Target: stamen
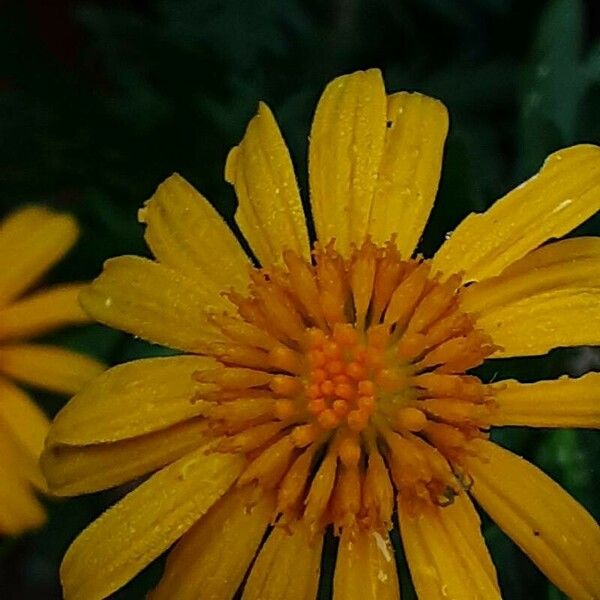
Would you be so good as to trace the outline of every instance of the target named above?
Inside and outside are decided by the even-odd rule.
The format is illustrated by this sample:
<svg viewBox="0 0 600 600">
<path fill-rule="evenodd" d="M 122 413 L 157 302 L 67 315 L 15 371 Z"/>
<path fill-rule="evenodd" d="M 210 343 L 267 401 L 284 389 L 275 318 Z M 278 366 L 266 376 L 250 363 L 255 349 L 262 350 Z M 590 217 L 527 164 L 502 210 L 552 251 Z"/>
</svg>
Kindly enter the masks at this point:
<svg viewBox="0 0 600 600">
<path fill-rule="evenodd" d="M 320 302 L 327 323 L 331 326 L 337 323 L 342 323 L 346 322 L 345 308 L 347 299 L 348 286 L 346 281 L 343 260 L 339 254 L 333 249 L 333 239 L 325 248 L 315 245 L 314 255 L 316 263 L 316 275 L 320 293 Z"/>
<path fill-rule="evenodd" d="M 229 452 L 245 453 L 260 447 L 278 434 L 280 430 L 284 427 L 284 424 L 279 422 L 272 422 L 256 426 L 244 430 L 236 435 L 223 439 L 219 445 L 220 451 Z"/>
<path fill-rule="evenodd" d="M 305 447 L 314 442 L 320 433 L 319 428 L 315 423 L 309 423 L 309 424 L 298 426 L 293 429 L 291 435 L 293 444 L 299 448 Z"/>
<path fill-rule="evenodd" d="M 411 407 L 404 407 L 399 410 L 396 417 L 396 427 L 400 430 L 404 430 L 414 432 L 418 432 L 423 430 L 427 423 L 427 417 L 421 410 Z"/>
<path fill-rule="evenodd" d="M 385 313 L 384 323 L 390 326 L 395 325 L 398 329 L 403 329 L 408 321 L 418 303 L 422 293 L 427 283 L 430 267 L 428 263 L 422 263 L 403 281 L 399 285 L 394 292 Z"/>
<path fill-rule="evenodd" d="M 382 256 L 378 262 L 373 290 L 372 309 L 372 323 L 379 323 L 382 315 L 390 300 L 397 286 L 406 267 L 406 263 L 401 262 L 400 256 L 394 244 L 390 242 L 385 249 Z"/>
<path fill-rule="evenodd" d="M 283 375 L 277 375 L 270 377 L 269 387 L 277 396 L 288 397 L 293 396 L 299 392 L 302 387 L 300 382 L 297 378 Z"/>
<path fill-rule="evenodd" d="M 274 345 L 278 341 L 273 337 L 263 328 L 258 327 L 252 324 L 253 318 L 248 321 L 243 321 L 227 315 L 223 314 L 221 315 L 212 315 L 212 319 L 226 337 L 228 337 L 233 341 L 249 346 L 268 350 Z"/>
<path fill-rule="evenodd" d="M 290 250 L 287 250 L 284 254 L 284 259 L 289 271 L 290 283 L 299 301 L 303 307 L 306 313 L 317 325 L 321 329 L 326 329 L 326 321 L 320 301 L 319 290 L 310 267 L 303 259 Z"/>
<path fill-rule="evenodd" d="M 297 514 L 301 509 L 301 499 L 309 477 L 310 471 L 318 445 L 314 443 L 299 456 L 296 459 L 281 481 L 278 492 L 277 501 L 277 512 L 288 516 L 292 513 Z"/>
<path fill-rule="evenodd" d="M 240 399 L 218 405 L 211 405 L 209 416 L 214 419 L 238 422 L 242 422 L 264 417 L 271 416 L 277 405 L 273 398 L 267 397 Z"/>
<path fill-rule="evenodd" d="M 296 414 L 297 410 L 296 404 L 293 400 L 287 399 L 279 399 L 274 402 L 275 413 L 276 417 L 280 420 L 286 420 L 292 418 Z"/>
<path fill-rule="evenodd" d="M 338 451 L 341 462 L 347 467 L 355 467 L 358 465 L 361 455 L 361 449 L 358 440 L 356 436 L 347 436 L 341 440 Z"/>
<path fill-rule="evenodd" d="M 254 293 L 257 299 L 262 305 L 264 314 L 269 316 L 271 323 L 271 327 L 278 333 L 278 337 L 281 341 L 292 340 L 298 342 L 302 339 L 304 331 L 304 327 L 300 317 L 292 303 L 280 287 L 263 279 L 254 282 Z"/>
<path fill-rule="evenodd" d="M 209 351 L 222 362 L 228 365 L 233 365 L 254 368 L 260 368 L 265 366 L 268 362 L 268 354 L 264 351 L 250 346 L 227 344 L 212 344 Z"/>
<path fill-rule="evenodd" d="M 368 464 L 363 489 L 363 509 L 365 522 L 370 528 L 378 530 L 383 529 L 387 531 L 391 525 L 392 515 L 394 503 L 394 492 L 389 472 L 381 455 L 373 443 L 369 449 Z"/>
<path fill-rule="evenodd" d="M 376 265 L 376 258 L 377 250 L 375 245 L 368 239 L 363 245 L 360 251 L 355 253 L 351 271 L 350 279 L 355 311 L 356 327 L 359 331 L 364 329 L 367 311 L 371 301 Z"/>
<path fill-rule="evenodd" d="M 315 530 L 322 526 L 321 522 L 324 516 L 334 486 L 337 467 L 337 457 L 335 449 L 330 447 L 324 459 L 316 473 L 311 485 L 305 501 L 304 519 L 309 523 L 311 529 Z"/>
<path fill-rule="evenodd" d="M 351 527 L 355 524 L 357 516 L 361 507 L 361 487 L 359 469 L 355 466 L 349 466 L 341 465 L 338 469 L 338 475 L 336 483 L 334 487 L 331 502 L 331 513 L 334 526 L 334 532 L 339 535 L 342 527 Z"/>
<path fill-rule="evenodd" d="M 296 449 L 289 436 L 286 436 L 270 446 L 257 456 L 245 470 L 237 481 L 237 485 L 241 487 L 255 480 L 265 489 L 271 489 L 277 486 L 283 476 L 286 472 Z"/>
<path fill-rule="evenodd" d="M 193 372 L 193 378 L 200 383 L 213 383 L 219 386 L 223 391 L 257 387 L 261 386 L 271 381 L 272 375 L 266 372 L 244 368 L 230 367 L 225 368 L 224 366 L 215 369 Z"/>
<path fill-rule="evenodd" d="M 303 370 L 303 365 L 302 356 L 298 353 L 290 348 L 281 344 L 273 346 L 269 351 L 268 356 L 268 361 L 271 367 L 276 369 L 280 369 L 296 375 L 302 374 Z M 265 365 L 267 361 L 265 361 L 261 364 Z"/>
</svg>

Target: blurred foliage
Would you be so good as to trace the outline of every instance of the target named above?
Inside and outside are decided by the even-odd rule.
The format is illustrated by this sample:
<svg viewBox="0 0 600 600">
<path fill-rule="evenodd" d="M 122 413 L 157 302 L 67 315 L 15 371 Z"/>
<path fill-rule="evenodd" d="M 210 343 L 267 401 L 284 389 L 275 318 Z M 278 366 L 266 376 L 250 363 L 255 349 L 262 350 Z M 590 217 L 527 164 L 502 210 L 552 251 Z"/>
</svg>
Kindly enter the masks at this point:
<svg viewBox="0 0 600 600">
<path fill-rule="evenodd" d="M 162 179 L 177 169 L 207 195 L 227 219 L 234 210 L 233 193 L 221 179 L 227 150 L 240 139 L 259 99 L 267 100 L 276 113 L 294 157 L 302 187 L 306 191 L 306 143 L 312 111 L 321 89 L 334 75 L 372 66 L 382 67 L 389 90 L 414 89 L 438 97 L 450 108 L 451 124 L 440 194 L 421 248 L 429 255 L 468 212 L 481 210 L 539 167 L 546 154 L 570 143 L 600 140 L 600 7 L 591 0 L 372 0 L 309 0 L 165 0 L 94 2 L 27 0 L 3 4 L 0 13 L 0 213 L 27 202 L 42 202 L 75 213 L 83 226 L 83 243 L 52 273 L 52 280 L 90 279 L 98 273 L 105 258 L 117 254 L 146 252 L 135 212 Z M 4 598 L 60 598 L 57 570 L 62 554 L 77 532 L 125 492 L 123 488 L 78 499 L 48 503 L 51 519 L 44 531 L 0 543 L 0 595 Z M 600 506 L 597 490 L 600 441 L 591 431 L 536 431 L 511 428 L 495 432 L 495 439 L 538 463 L 598 517 Z M 490 521 L 484 527 L 498 570 L 505 597 L 513 599 L 562 597 L 521 553 Z M 600 355 L 596 349 L 559 350 L 544 358 L 495 361 L 481 370 L 485 378 L 514 377 L 526 381 L 600 368 Z M 98 326 L 55 335 L 54 340 L 96 355 L 112 364 L 158 353 L 162 350 Z M 160 560 L 113 597 L 140 599 L 161 573 Z M 403 598 L 414 598 L 405 563 L 401 565 Z M 37 394 L 51 415 L 65 399 Z M 323 573 L 332 573 L 334 540 L 328 540 Z M 600 220 L 595 217 L 577 232 L 600 234 Z M 325 576 L 321 597 L 328 598 L 331 588 Z"/>
</svg>

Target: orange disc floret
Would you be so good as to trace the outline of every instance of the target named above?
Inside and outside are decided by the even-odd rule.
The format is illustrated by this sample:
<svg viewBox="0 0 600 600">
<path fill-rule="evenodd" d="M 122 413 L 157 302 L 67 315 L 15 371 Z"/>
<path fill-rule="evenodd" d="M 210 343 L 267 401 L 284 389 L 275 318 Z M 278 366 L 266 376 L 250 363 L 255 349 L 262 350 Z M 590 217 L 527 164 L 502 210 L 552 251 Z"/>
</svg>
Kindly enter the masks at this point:
<svg viewBox="0 0 600 600">
<path fill-rule="evenodd" d="M 245 452 L 252 461 L 245 479 L 281 489 L 280 512 L 292 514 L 291 497 L 295 516 L 319 514 L 314 526 L 332 523 L 337 527 L 367 523 L 377 529 L 390 522 L 390 489 L 401 495 L 415 513 L 427 504 L 440 505 L 451 502 L 466 477 L 456 478 L 455 473 L 465 473 L 464 460 L 470 439 L 484 436 L 495 406 L 490 388 L 465 371 L 477 366 L 496 349 L 487 336 L 476 328 L 474 319 L 460 309 L 459 275 L 442 280 L 426 260 L 402 260 L 393 242 L 380 249 L 368 240 L 344 259 L 336 250 L 334 242 L 316 247 L 310 262 L 287 250 L 284 256 L 288 271 L 272 268 L 254 272 L 248 296 L 232 294 L 228 297 L 238 307 L 240 324 L 227 315 L 212 317 L 229 343 L 222 344 L 214 354 L 223 366 L 197 375 L 200 382 L 217 386 L 204 398 L 234 406 L 255 395 L 273 399 L 273 403 L 234 424 L 227 419 L 241 411 L 206 411 L 209 418 L 217 421 L 212 429 L 225 434 L 220 450 Z M 295 471 L 305 479 L 301 483 L 293 479 Z M 326 469 L 322 453 L 318 448 L 326 448 Z M 327 483 L 318 473 L 327 473 Z"/>
</svg>

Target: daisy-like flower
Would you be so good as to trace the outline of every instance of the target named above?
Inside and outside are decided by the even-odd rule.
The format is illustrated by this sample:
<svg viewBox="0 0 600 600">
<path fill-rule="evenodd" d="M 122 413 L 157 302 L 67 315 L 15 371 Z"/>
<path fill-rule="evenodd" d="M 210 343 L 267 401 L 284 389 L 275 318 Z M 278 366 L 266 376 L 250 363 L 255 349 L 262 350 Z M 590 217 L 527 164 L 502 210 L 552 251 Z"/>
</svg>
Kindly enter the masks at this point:
<svg viewBox="0 0 600 600">
<path fill-rule="evenodd" d="M 224 175 L 239 197 L 236 221 L 259 266 L 255 266 L 210 204 L 179 175 L 167 179 L 139 213 L 155 261 L 129 255 L 108 261 L 102 274 L 80 297 L 84 307 L 99 321 L 185 353 L 125 363 L 108 371 L 71 400 L 53 422 L 42 461 L 52 491 L 70 496 L 106 488 L 153 473 L 90 526 L 70 546 L 60 570 L 67 600 L 90 600 L 111 594 L 177 541 L 152 599 L 231 598 L 241 586 L 244 600 L 306 600 L 316 597 L 325 531 L 339 536 L 333 588 L 335 600 L 399 599 L 396 560 L 389 533 L 396 521 L 419 598 L 499 598 L 500 592 L 472 497 L 549 577 L 573 599 L 600 598 L 600 531 L 591 515 L 535 466 L 488 440 L 490 426 L 599 427 L 600 373 L 524 385 L 512 380 L 487 384 L 468 372 L 488 358 L 544 354 L 554 347 L 600 343 L 600 238 L 577 238 L 543 244 L 570 231 L 600 209 L 600 148 L 585 144 L 550 155 L 540 172 L 482 214 L 469 215 L 429 261 L 414 253 L 435 198 L 448 124 L 446 109 L 437 101 L 413 92 L 387 95 L 378 69 L 338 78 L 328 85 L 316 109 L 309 146 L 310 205 L 317 236 L 312 249 L 290 157 L 271 111 L 262 103 L 239 145 L 229 154 Z"/>
<path fill-rule="evenodd" d="M 45 520 L 45 513 L 33 490 L 43 491 L 45 486 L 38 462 L 49 426 L 48 419 L 26 392 L 15 384 L 20 383 L 58 393 L 72 395 L 102 371 L 103 367 L 95 360 L 59 347 L 27 342 L 30 338 L 70 325 L 82 324 L 90 320 L 77 303 L 82 284 L 62 284 L 24 295 L 74 244 L 78 235 L 77 224 L 71 216 L 53 212 L 40 206 L 31 206 L 15 212 L 0 223 L 0 535 L 16 535 L 26 530 L 40 526 Z"/>
</svg>

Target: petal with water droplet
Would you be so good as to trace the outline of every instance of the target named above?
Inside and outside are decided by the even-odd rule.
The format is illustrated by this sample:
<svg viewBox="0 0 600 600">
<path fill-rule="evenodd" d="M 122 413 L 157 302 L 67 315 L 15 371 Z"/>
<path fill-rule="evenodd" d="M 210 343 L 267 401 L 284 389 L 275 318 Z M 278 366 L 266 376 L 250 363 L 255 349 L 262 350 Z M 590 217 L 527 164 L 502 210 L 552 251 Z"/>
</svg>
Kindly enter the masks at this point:
<svg viewBox="0 0 600 600">
<path fill-rule="evenodd" d="M 467 464 L 474 480 L 472 492 L 477 501 L 490 516 L 521 548 L 555 585 L 572 598 L 581 600 L 600 597 L 600 578 L 596 577 L 600 560 L 600 528 L 591 515 L 573 498 L 539 469 L 527 461 L 491 442 L 478 440 L 473 442 L 477 454 L 483 458 L 470 458 Z"/>
<path fill-rule="evenodd" d="M 400 498 L 398 506 L 399 518 L 402 540 L 415 589 L 420 598 L 474 598 L 497 599 L 501 598 L 496 578 L 496 574 L 480 530 L 479 519 L 468 497 L 464 493 L 455 497 L 453 505 L 444 507 L 432 506 L 413 516 Z"/>
<path fill-rule="evenodd" d="M 225 170 L 225 179 L 234 186 L 239 203 L 235 216 L 236 222 L 262 265 L 283 265 L 282 252 L 288 248 L 307 259 L 311 255 L 304 213 L 290 156 L 274 116 L 266 104 L 260 102 L 257 114 L 249 123 L 243 139 L 229 154 Z"/>
<path fill-rule="evenodd" d="M 386 98 L 384 84 L 379 69 L 367 70 L 336 78 L 327 86 L 317 106 L 311 131 L 309 153 L 309 176 L 312 212 L 318 238 L 323 244 L 335 237 L 337 249 L 344 255 L 348 255 L 352 243 L 359 245 L 365 240 L 374 191 L 377 184 L 378 170 L 383 152 L 386 129 Z"/>
<path fill-rule="evenodd" d="M 384 244 L 396 233 L 397 246 L 403 258 L 409 258 L 413 253 L 421 236 L 433 205 L 438 187 L 441 170 L 444 144 L 448 129 L 448 115 L 443 103 L 418 93 L 399 92 L 388 97 L 387 108 L 388 127 L 369 219 L 368 232 L 376 243 Z"/>
<path fill-rule="evenodd" d="M 514 380 L 502 381 L 492 384 L 497 408 L 492 414 L 492 425 L 511 425 L 541 427 L 573 427 L 600 428 L 600 373 L 589 373 L 577 379 L 565 377 L 552 381 L 542 381 L 530 384 L 524 384 Z"/>
<path fill-rule="evenodd" d="M 154 255 L 160 262 L 193 278 L 198 278 L 205 287 L 209 283 L 218 290 L 233 288 L 241 292 L 245 291 L 248 281 L 249 260 L 234 235 L 220 215 L 200 193 L 180 175 L 174 174 L 163 182 L 139 212 L 140 221 L 147 224 L 145 238 Z"/>
<path fill-rule="evenodd" d="M 301 521 L 296 521 L 288 527 L 276 526 L 262 548 L 253 566 L 243 593 L 243 600 L 308 600 L 315 600 L 319 577 L 323 539 L 323 532 L 312 534 L 309 525 Z"/>
<path fill-rule="evenodd" d="M 103 373 L 72 398 L 54 418 L 47 445 L 67 445 L 82 446 L 116 441 L 134 437 L 162 429 L 200 414 L 200 405 L 194 402 L 194 394 L 203 387 L 193 380 L 192 374 L 206 369 L 214 369 L 217 363 L 211 357 L 195 356 L 176 356 L 143 359 L 115 366 Z"/>
<path fill-rule="evenodd" d="M 122 256 L 108 260 L 105 264 L 103 272 L 80 294 L 80 300 L 85 310 L 97 320 L 116 329 L 122 329 L 149 341 L 185 351 L 197 351 L 206 348 L 206 344 L 224 339 L 218 330 L 210 323 L 207 313 L 211 311 L 233 311 L 233 305 L 219 294 L 223 290 L 210 285 L 199 285 L 197 280 L 159 263 L 136 256 Z"/>
<path fill-rule="evenodd" d="M 353 530 L 346 527 L 342 533 L 338 550 L 334 579 L 334 600 L 399 600 L 400 592 L 394 551 L 387 533 L 359 529 Z"/>
<path fill-rule="evenodd" d="M 539 173 L 504 196 L 482 214 L 472 213 L 459 225 L 450 238 L 441 247 L 434 257 L 434 267 L 445 273 L 465 272 L 466 281 L 479 281 L 498 274 L 511 264 L 548 240 L 565 235 L 594 214 L 600 209 L 600 147 L 591 145 L 578 145 L 558 151 L 548 157 Z"/>
<path fill-rule="evenodd" d="M 207 453 L 205 448 L 201 448 L 158 472 L 108 510 L 82 532 L 71 545 L 65 556 L 60 569 L 65 599 L 70 600 L 87 600 L 106 597 L 121 587 L 178 539 L 227 491 L 243 468 L 245 460 L 239 455 Z"/>
<path fill-rule="evenodd" d="M 195 600 L 199 598 L 206 600 L 229 600 L 236 592 L 256 552 L 273 514 L 274 506 L 273 496 L 261 491 L 257 499 L 257 489 L 248 486 L 227 493 L 178 543 L 169 555 L 164 574 L 156 589 L 150 594 L 150 600 Z"/>
</svg>

